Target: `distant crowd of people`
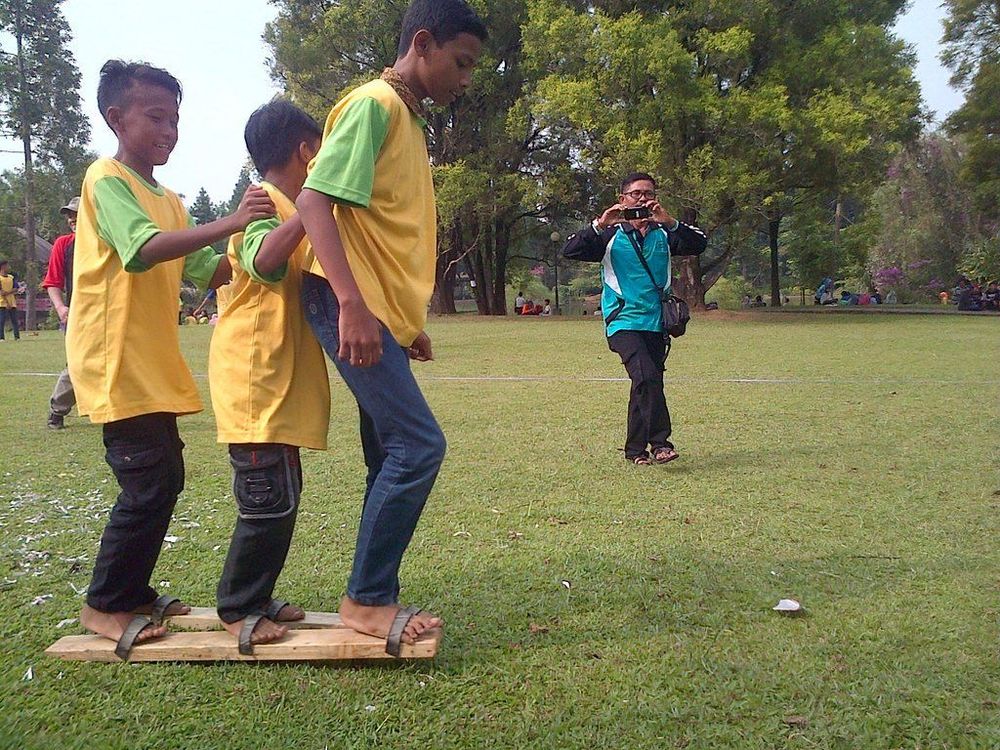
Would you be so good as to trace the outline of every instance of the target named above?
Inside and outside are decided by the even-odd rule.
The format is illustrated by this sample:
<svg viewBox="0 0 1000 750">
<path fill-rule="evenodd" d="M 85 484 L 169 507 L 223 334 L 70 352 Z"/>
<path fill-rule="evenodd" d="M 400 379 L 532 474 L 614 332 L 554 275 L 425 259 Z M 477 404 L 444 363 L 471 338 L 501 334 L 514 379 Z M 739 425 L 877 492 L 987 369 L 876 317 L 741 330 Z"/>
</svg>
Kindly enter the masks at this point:
<svg viewBox="0 0 1000 750">
<path fill-rule="evenodd" d="M 946 292 L 941 292 L 939 297 L 943 303 L 950 303 L 957 304 L 959 311 L 1000 311 L 1000 288 L 997 281 L 992 281 L 984 285 L 978 284 L 963 276 L 959 280 L 951 295 Z"/>
<path fill-rule="evenodd" d="M 536 303 L 532 300 L 524 298 L 524 291 L 519 291 L 515 299 L 514 312 L 515 315 L 533 316 L 548 316 L 552 315 L 551 300 L 545 299 L 543 304 Z"/>
</svg>

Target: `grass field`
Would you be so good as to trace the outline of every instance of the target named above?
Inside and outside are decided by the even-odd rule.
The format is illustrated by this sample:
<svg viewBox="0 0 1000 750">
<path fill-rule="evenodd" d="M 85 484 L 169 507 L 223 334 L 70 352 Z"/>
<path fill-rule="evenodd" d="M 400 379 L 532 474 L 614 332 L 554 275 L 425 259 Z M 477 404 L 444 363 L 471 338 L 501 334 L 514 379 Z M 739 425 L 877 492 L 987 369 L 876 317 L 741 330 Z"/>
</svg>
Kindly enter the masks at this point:
<svg viewBox="0 0 1000 750">
<path fill-rule="evenodd" d="M 1000 320 L 953 317 L 775 315 L 698 317 L 670 354 L 667 391 L 681 460 L 664 467 L 632 467 L 620 454 L 628 385 L 595 320 L 430 320 L 437 362 L 417 366 L 418 377 L 449 439 L 449 455 L 403 566 L 404 600 L 431 608 L 446 619 L 445 641 L 436 662 L 390 666 L 99 664 L 61 662 L 42 655 L 51 641 L 80 630 L 76 618 L 115 485 L 103 460 L 99 429 L 74 416 L 60 434 L 45 430 L 47 400 L 64 358 L 55 332 L 0 345 L 0 718 L 0 748 L 256 749 L 261 748 L 1000 748 Z M 313 609 L 335 609 L 348 571 L 363 479 L 354 403 L 335 376 L 330 452 L 305 454 L 306 488 L 297 536 L 277 594 Z M 224 449 L 215 444 L 211 412 L 182 419 L 188 480 L 153 582 L 196 605 L 211 605 L 235 513 Z M 182 328 L 181 341 L 207 401 L 206 360 L 210 328 Z M 787 619 L 770 609 L 783 596 L 801 600 L 807 616 Z"/>
</svg>

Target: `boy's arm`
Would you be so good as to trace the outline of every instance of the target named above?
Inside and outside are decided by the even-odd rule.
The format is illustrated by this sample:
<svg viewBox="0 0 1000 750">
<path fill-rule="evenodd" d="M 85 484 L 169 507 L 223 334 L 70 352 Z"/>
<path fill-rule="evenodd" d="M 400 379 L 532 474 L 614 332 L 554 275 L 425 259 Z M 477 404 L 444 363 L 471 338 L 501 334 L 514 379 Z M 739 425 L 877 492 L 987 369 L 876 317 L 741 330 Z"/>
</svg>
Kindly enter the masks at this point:
<svg viewBox="0 0 1000 750">
<path fill-rule="evenodd" d="M 339 326 L 340 347 L 337 356 L 354 366 L 369 367 L 377 364 L 382 354 L 381 342 L 382 338 L 381 325 L 377 318 L 368 310 L 349 266 L 337 223 L 332 213 L 332 201 L 326 194 L 305 187 L 301 192 L 296 202 L 299 216 L 312 244 L 313 251 L 326 276 L 340 307 Z"/>
<path fill-rule="evenodd" d="M 170 231 L 165 231 L 152 222 L 125 181 L 116 177 L 105 177 L 95 183 L 94 192 L 98 233 L 101 238 L 114 248 L 127 272 L 141 272 L 160 262 L 180 258 L 244 228 L 253 219 L 274 214 L 274 207 L 264 190 L 252 186 L 246 191 L 236 212 L 228 216 L 205 225 Z"/>
<path fill-rule="evenodd" d="M 276 217 L 254 221 L 246 228 L 238 253 L 241 265 L 256 282 L 263 283 L 277 283 L 284 278 L 287 268 L 287 261 L 306 235 L 300 218 L 297 213 L 284 222 L 280 222 Z"/>
<path fill-rule="evenodd" d="M 234 213 L 211 222 L 182 230 L 168 231 L 161 231 L 143 244 L 139 251 L 140 259 L 149 266 L 182 257 L 246 228 L 251 221 L 274 215 L 275 209 L 272 200 L 262 188 L 251 185 L 244 194 L 237 209 Z"/>
<path fill-rule="evenodd" d="M 195 283 L 200 289 L 215 289 L 231 280 L 231 267 L 227 255 L 216 253 L 212 247 L 205 247 L 187 255 L 184 259 L 183 278 Z"/>
</svg>

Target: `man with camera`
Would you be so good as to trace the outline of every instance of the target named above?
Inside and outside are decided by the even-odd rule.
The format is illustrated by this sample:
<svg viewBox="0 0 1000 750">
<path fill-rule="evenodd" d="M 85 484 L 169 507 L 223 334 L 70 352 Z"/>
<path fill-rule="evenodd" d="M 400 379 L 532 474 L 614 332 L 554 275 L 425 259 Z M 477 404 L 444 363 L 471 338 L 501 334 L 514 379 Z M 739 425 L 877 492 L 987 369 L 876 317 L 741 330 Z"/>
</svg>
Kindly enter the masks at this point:
<svg viewBox="0 0 1000 750">
<path fill-rule="evenodd" d="M 663 376 L 667 345 L 661 306 L 663 295 L 669 294 L 671 285 L 670 258 L 679 255 L 698 255 L 704 251 L 707 241 L 704 231 L 676 220 L 658 202 L 654 177 L 637 171 L 626 176 L 621 184 L 619 202 L 605 210 L 592 224 L 569 237 L 563 251 L 565 258 L 602 263 L 602 308 L 609 348 L 619 355 L 631 381 L 624 454 L 626 459 L 636 464 L 667 463 L 680 456 L 670 441 L 671 425 L 663 388 Z"/>
</svg>

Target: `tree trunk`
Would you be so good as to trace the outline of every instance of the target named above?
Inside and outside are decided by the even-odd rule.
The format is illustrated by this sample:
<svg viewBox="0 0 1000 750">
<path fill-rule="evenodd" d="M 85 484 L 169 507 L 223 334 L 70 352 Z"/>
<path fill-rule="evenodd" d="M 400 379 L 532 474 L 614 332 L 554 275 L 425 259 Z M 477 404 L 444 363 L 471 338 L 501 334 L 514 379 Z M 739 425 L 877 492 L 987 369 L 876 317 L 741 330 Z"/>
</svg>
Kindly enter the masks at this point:
<svg viewBox="0 0 1000 750">
<path fill-rule="evenodd" d="M 693 309 L 703 309 L 705 305 L 705 296 L 706 290 L 702 282 L 702 276 L 699 256 L 679 256 L 673 259 L 673 271 L 677 272 L 672 284 L 672 293 L 681 298 Z"/>
<path fill-rule="evenodd" d="M 444 248 L 437 254 L 435 273 L 435 287 L 431 303 L 431 312 L 435 314 L 455 314 L 454 284 L 457 273 L 457 264 L 456 259 L 460 257 L 463 250 L 461 226 L 458 221 L 444 240 Z"/>
<path fill-rule="evenodd" d="M 26 297 L 26 307 L 25 330 L 33 330 L 37 329 L 35 310 L 35 292 L 38 284 L 36 260 L 36 247 L 35 243 L 36 231 L 34 215 L 33 196 L 34 181 L 32 155 L 31 136 L 27 98 L 27 84 L 24 63 L 23 38 L 24 33 L 21 5 L 15 3 L 14 10 L 21 113 L 21 136 L 24 154 L 25 174 L 25 190 L 24 194 L 26 242 L 24 260 L 27 292 Z"/>
<path fill-rule="evenodd" d="M 769 215 L 768 228 L 770 252 L 771 290 L 771 307 L 781 307 L 780 278 L 778 241 L 781 218 L 781 213 L 776 212 Z"/>
<path fill-rule="evenodd" d="M 501 219 L 495 219 L 493 223 L 493 277 L 491 307 L 491 315 L 507 315 L 506 288 L 506 264 L 509 251 L 509 246 L 511 227 Z"/>
<path fill-rule="evenodd" d="M 834 222 L 834 243 L 836 250 L 836 257 L 840 259 L 841 255 L 840 251 L 841 245 L 841 232 L 843 225 L 843 203 L 841 194 L 837 193 Z M 836 278 L 836 268 L 829 268 L 831 278 Z"/>
</svg>

